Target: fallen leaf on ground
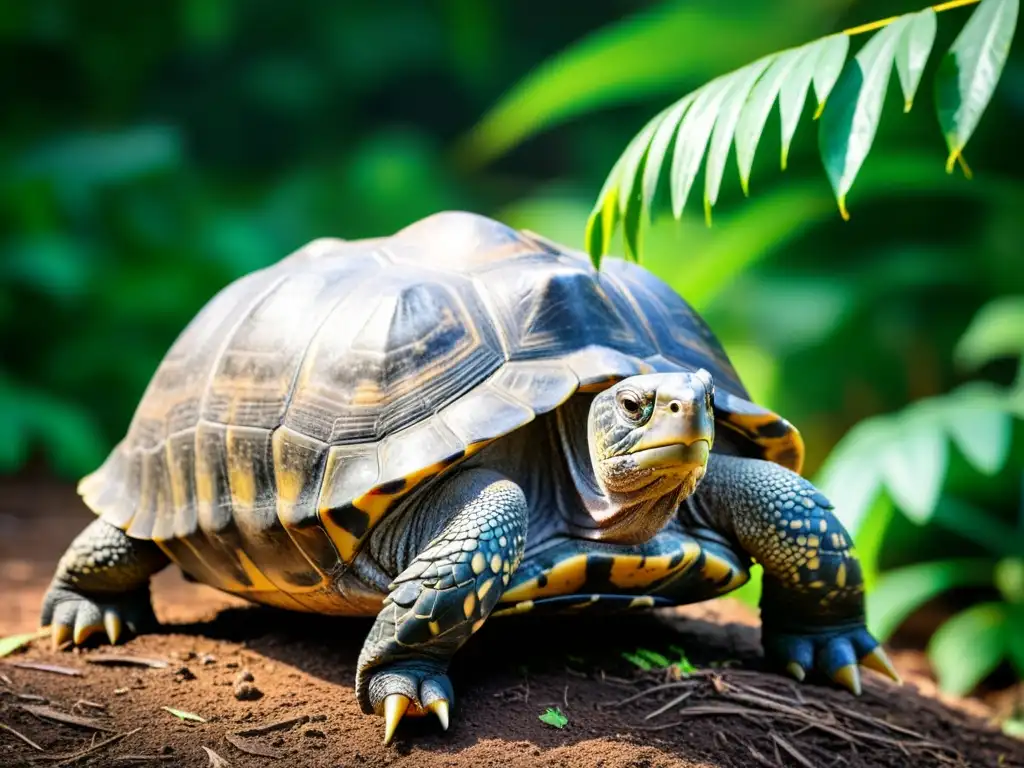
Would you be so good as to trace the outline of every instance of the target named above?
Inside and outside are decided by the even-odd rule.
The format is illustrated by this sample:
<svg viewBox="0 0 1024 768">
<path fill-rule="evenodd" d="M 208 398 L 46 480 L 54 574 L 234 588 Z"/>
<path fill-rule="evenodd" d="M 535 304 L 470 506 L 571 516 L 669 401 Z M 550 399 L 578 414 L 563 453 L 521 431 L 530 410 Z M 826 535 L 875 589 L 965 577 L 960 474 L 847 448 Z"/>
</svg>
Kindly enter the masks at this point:
<svg viewBox="0 0 1024 768">
<path fill-rule="evenodd" d="M 204 718 L 196 714 L 181 710 L 164 706 L 161 708 L 183 721 L 191 721 L 205 723 L 206 721 Z"/>
</svg>

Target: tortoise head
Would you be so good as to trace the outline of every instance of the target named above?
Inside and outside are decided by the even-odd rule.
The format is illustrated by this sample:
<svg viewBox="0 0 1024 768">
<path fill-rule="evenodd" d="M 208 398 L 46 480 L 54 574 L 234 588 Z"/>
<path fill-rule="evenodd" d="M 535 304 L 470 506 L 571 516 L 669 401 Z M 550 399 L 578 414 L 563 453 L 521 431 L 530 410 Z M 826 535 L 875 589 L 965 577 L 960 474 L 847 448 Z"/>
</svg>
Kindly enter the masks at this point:
<svg viewBox="0 0 1024 768">
<path fill-rule="evenodd" d="M 704 474 L 714 437 L 713 382 L 709 371 L 701 369 L 694 373 L 678 372 L 639 375 L 627 378 L 599 394 L 591 404 L 588 426 L 590 456 L 596 479 L 611 503 L 604 518 L 595 520 L 605 532 L 605 537 L 625 541 L 642 541 L 659 531 L 675 511 L 681 501 L 693 492 Z"/>
</svg>

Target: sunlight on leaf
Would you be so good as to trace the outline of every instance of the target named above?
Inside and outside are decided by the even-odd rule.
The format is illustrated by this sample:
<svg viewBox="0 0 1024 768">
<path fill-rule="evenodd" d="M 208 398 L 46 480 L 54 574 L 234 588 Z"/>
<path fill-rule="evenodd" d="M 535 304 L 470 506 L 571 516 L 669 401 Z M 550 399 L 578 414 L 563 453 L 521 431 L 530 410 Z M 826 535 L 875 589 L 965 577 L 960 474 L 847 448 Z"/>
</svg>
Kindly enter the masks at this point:
<svg viewBox="0 0 1024 768">
<path fill-rule="evenodd" d="M 552 708 L 548 707 L 544 713 L 538 716 L 541 721 L 558 729 L 562 729 L 568 724 L 569 720 L 561 711 L 558 707 Z"/>
<path fill-rule="evenodd" d="M 777 56 L 754 87 L 741 112 L 736 130 L 735 144 L 741 184 L 744 194 L 749 194 L 749 179 L 757 146 L 764 131 L 766 121 L 785 79 L 804 52 L 798 48 L 784 51 Z"/>
<path fill-rule="evenodd" d="M 846 61 L 850 45 L 850 37 L 844 34 L 828 36 L 822 40 L 823 48 L 816 63 L 813 78 L 814 89 L 818 104 L 815 119 L 819 118 L 825 106 L 826 101 L 840 75 Z"/>
<path fill-rule="evenodd" d="M 1012 431 L 1012 416 L 997 403 L 978 401 L 960 403 L 959 407 L 949 409 L 946 420 L 950 435 L 967 460 L 981 473 L 991 476 L 1002 470 L 1009 453 Z"/>
<path fill-rule="evenodd" d="M 955 358 L 960 365 L 969 368 L 977 368 L 986 363 L 999 357 L 1024 355 L 1024 296 L 1008 296 L 991 300 L 978 311 L 958 343 L 955 352 Z"/>
<path fill-rule="evenodd" d="M 720 105 L 727 94 L 735 76 L 728 76 L 714 80 L 703 88 L 681 122 L 676 138 L 671 169 L 671 198 L 673 215 L 678 219 L 681 214 L 697 173 L 711 134 Z"/>
<path fill-rule="evenodd" d="M 714 126 L 706 163 L 704 204 L 706 221 L 710 224 L 711 210 L 717 201 L 725 168 L 742 108 L 747 99 L 754 84 L 775 57 L 769 56 L 756 61 L 736 73 L 728 93 L 723 101 L 720 112 Z"/>
<path fill-rule="evenodd" d="M 190 721 L 202 723 L 208 722 L 202 717 L 190 712 L 164 706 L 161 708 L 182 721 Z"/>
<path fill-rule="evenodd" d="M 949 149 L 947 172 L 951 172 L 977 125 L 992 96 L 1007 59 L 1018 16 L 1019 0 L 982 0 L 941 62 L 935 81 L 935 93 L 939 121 Z"/>
<path fill-rule="evenodd" d="M 945 693 L 961 696 L 966 695 L 996 668 L 1007 652 L 1008 631 L 1005 606 L 990 602 L 972 606 L 948 619 L 934 634 L 929 643 L 927 653 L 939 680 L 939 687 Z"/>
<path fill-rule="evenodd" d="M 971 558 L 919 563 L 883 573 L 878 578 L 872 591 L 866 595 L 868 628 L 881 642 L 887 640 L 912 613 L 929 600 L 950 589 L 957 587 L 982 587 L 991 585 L 994 574 L 994 561 L 984 558 Z"/>
<path fill-rule="evenodd" d="M 929 8 L 911 16 L 909 22 L 905 27 L 896 51 L 896 63 L 897 71 L 905 99 L 904 112 L 910 112 L 918 86 L 933 45 L 937 29 L 936 12 Z"/>
<path fill-rule="evenodd" d="M 810 87 L 818 60 L 827 42 L 827 38 L 802 47 L 791 70 L 791 74 L 782 83 L 779 94 L 779 103 L 781 138 L 780 168 L 786 171 L 790 146 L 805 104 L 807 93 Z"/>
<path fill-rule="evenodd" d="M 902 17 L 874 35 L 844 68 L 827 102 L 820 121 L 819 138 L 821 156 L 843 218 L 848 219 L 846 197 L 868 153 L 876 133 L 892 69 L 897 44 L 910 17 Z"/>
<path fill-rule="evenodd" d="M 662 167 L 667 151 L 678 129 L 680 121 L 692 103 L 695 95 L 691 93 L 670 108 L 654 133 L 650 143 L 644 170 L 642 204 L 649 209 L 653 204 Z"/>
<path fill-rule="evenodd" d="M 33 633 L 27 633 L 9 636 L 0 638 L 0 658 L 5 657 L 26 646 L 34 640 L 47 637 L 50 633 L 50 627 L 45 627 Z"/>
<path fill-rule="evenodd" d="M 947 439 L 934 412 L 927 402 L 908 408 L 899 422 L 899 438 L 879 447 L 879 466 L 886 485 L 900 509 L 918 523 L 923 523 L 929 518 L 939 497 L 946 470 L 948 455 Z"/>
</svg>

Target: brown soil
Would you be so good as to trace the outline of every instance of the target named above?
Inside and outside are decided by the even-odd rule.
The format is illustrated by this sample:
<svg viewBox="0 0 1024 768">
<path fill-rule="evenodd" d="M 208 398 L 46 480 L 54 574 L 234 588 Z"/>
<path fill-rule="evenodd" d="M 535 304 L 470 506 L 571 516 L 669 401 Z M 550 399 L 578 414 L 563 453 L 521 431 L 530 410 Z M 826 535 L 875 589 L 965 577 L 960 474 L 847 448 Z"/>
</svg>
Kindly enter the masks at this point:
<svg viewBox="0 0 1024 768">
<path fill-rule="evenodd" d="M 159 576 L 154 587 L 156 612 L 165 625 L 162 633 L 135 639 L 122 648 L 51 654 L 41 642 L 0 662 L 0 722 L 43 747 L 37 751 L 0 726 L 0 766 L 137 765 L 205 766 L 213 764 L 202 747 L 210 748 L 233 766 L 482 766 L 886 766 L 921 765 L 1024 766 L 1024 743 L 1002 736 L 989 722 L 991 713 L 977 701 L 938 701 L 920 654 L 909 650 L 894 655 L 907 682 L 900 688 L 871 675 L 861 698 L 816 685 L 800 685 L 759 670 L 757 621 L 744 606 L 725 600 L 660 615 L 597 620 L 507 619 L 492 622 L 462 651 L 451 671 L 458 698 L 450 731 L 442 733 L 434 719 L 404 722 L 392 747 L 381 746 L 382 720 L 361 714 L 352 692 L 355 661 L 370 621 L 330 619 L 252 607 L 167 571 Z M 40 600 L 61 551 L 90 518 L 69 487 L 23 481 L 0 483 L 0 636 L 35 629 Z M 641 647 L 665 652 L 671 644 L 683 646 L 701 670 L 685 680 L 671 680 L 665 671 L 642 673 L 623 660 L 620 653 Z M 166 660 L 165 668 L 96 665 L 88 661 L 113 653 Z M 23 707 L 37 704 L 80 717 L 103 731 L 43 720 Z M 248 670 L 261 698 L 239 701 L 235 695 L 237 677 Z M 537 718 L 548 707 L 560 707 L 570 722 L 560 731 Z M 57 664 L 78 671 L 74 677 L 17 666 L 26 662 Z M 230 735 L 297 717 L 295 724 L 240 739 Z M 206 723 L 179 721 L 163 706 L 201 715 Z M 687 692 L 686 700 L 650 718 L 651 713 Z M 261 750 L 277 757 L 249 754 Z"/>
</svg>

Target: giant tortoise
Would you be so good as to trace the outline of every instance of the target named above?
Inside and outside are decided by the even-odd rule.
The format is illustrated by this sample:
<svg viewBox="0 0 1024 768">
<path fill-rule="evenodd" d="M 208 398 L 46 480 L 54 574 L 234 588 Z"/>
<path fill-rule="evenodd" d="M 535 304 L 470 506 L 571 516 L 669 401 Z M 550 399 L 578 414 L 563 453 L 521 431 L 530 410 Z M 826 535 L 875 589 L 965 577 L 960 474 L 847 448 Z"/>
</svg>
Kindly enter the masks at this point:
<svg viewBox="0 0 1024 768">
<path fill-rule="evenodd" d="M 76 538 L 60 562 L 41 611 L 56 648 L 83 643 L 95 632 L 113 642 L 154 625 L 148 580 L 172 561 L 190 578 L 259 603 L 316 613 L 377 616 L 358 661 L 356 693 L 363 711 L 384 716 L 386 743 L 403 717 L 433 712 L 446 729 L 454 696 L 446 669 L 453 655 L 489 617 L 538 610 L 627 610 L 692 603 L 728 592 L 747 582 L 752 560 L 763 566 L 762 623 L 766 655 L 800 681 L 813 671 L 859 693 L 858 664 L 895 675 L 882 649 L 865 628 L 862 574 L 851 541 L 826 498 L 800 475 L 804 450 L 798 431 L 782 417 L 753 403 L 719 342 L 699 316 L 671 288 L 638 265 L 612 257 L 596 272 L 585 255 L 472 213 L 444 212 L 423 219 L 389 237 L 355 241 L 322 238 L 222 289 L 184 330 L 158 368 L 124 437 L 100 468 L 82 480 L 79 493 L 98 517 Z"/>
</svg>

